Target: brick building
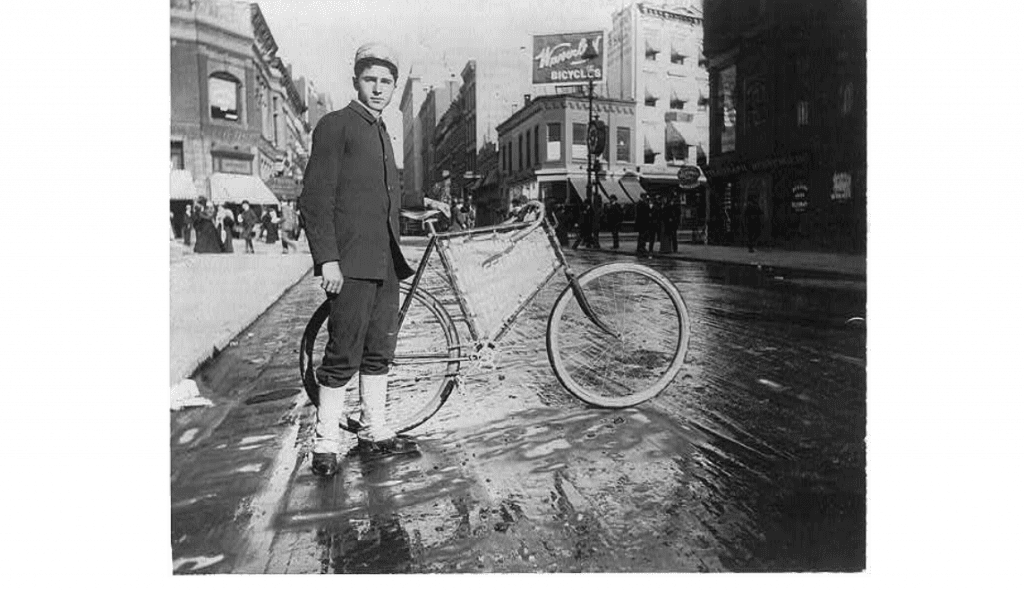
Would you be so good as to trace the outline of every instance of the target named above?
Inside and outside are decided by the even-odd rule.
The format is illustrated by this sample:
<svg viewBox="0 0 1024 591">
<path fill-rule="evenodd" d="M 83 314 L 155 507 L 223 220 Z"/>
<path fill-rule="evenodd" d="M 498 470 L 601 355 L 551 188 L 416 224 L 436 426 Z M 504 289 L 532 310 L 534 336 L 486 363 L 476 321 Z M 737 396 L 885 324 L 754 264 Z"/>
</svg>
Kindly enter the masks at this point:
<svg viewBox="0 0 1024 591">
<path fill-rule="evenodd" d="M 424 181 L 423 160 L 420 151 L 423 144 L 423 123 L 418 116 L 422 105 L 431 88 L 411 69 L 403 88 L 400 103 L 400 110 L 402 114 L 403 134 L 403 177 L 402 206 L 408 208 L 422 208 Z"/>
<path fill-rule="evenodd" d="M 722 244 L 741 240 L 744 205 L 751 198 L 757 200 L 765 214 L 761 239 L 775 244 L 863 252 L 866 248 L 866 8 L 864 0 L 705 0 L 705 53 L 709 61 L 712 111 L 708 175 L 711 188 L 711 239 Z"/>
</svg>

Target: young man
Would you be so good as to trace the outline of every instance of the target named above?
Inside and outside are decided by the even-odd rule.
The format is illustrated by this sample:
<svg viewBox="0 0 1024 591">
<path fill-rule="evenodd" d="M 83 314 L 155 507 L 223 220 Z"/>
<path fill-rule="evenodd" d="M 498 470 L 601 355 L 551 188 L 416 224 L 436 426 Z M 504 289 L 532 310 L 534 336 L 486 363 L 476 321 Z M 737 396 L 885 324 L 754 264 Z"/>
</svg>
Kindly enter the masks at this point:
<svg viewBox="0 0 1024 591">
<path fill-rule="evenodd" d="M 312 469 L 318 475 L 329 476 L 336 472 L 345 386 L 358 371 L 361 401 L 360 446 L 373 451 L 395 451 L 411 445 L 398 437 L 386 423 L 387 376 L 396 346 L 400 280 L 414 274 L 399 249 L 399 179 L 391 142 L 381 117 L 396 88 L 398 63 L 393 51 L 380 44 L 370 42 L 356 51 L 353 84 L 359 96 L 344 108 L 324 116 L 316 126 L 299 204 L 316 273 L 332 304 L 328 324 L 330 334 L 323 361 L 315 373 L 320 384 Z"/>
<path fill-rule="evenodd" d="M 253 235 L 254 229 L 258 219 L 249 202 L 246 199 L 242 204 L 241 220 L 245 242 L 245 253 L 254 253 Z"/>
</svg>

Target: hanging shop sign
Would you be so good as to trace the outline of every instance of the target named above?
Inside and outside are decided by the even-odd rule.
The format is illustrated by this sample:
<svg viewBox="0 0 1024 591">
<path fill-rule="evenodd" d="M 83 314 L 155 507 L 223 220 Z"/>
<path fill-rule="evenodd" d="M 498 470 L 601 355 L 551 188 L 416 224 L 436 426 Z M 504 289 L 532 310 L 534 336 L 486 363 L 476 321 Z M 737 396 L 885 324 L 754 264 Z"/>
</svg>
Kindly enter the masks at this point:
<svg viewBox="0 0 1024 591">
<path fill-rule="evenodd" d="M 605 150 L 607 139 L 607 127 L 602 120 L 593 120 L 588 124 L 587 139 L 588 148 L 591 155 L 601 155 Z"/>
<path fill-rule="evenodd" d="M 833 184 L 831 198 L 834 201 L 843 202 L 852 199 L 852 177 L 849 173 L 843 172 L 833 174 Z"/>
<path fill-rule="evenodd" d="M 597 82 L 604 80 L 604 34 L 601 30 L 592 32 L 540 35 L 533 37 L 533 50 L 532 79 L 534 84 L 564 84 L 568 82 L 593 80 Z M 596 53 L 596 57 L 585 59 L 583 55 L 590 46 Z"/>
<path fill-rule="evenodd" d="M 804 183 L 796 183 L 792 189 L 792 198 L 791 205 L 794 212 L 801 213 L 807 210 L 808 206 L 808 186 Z"/>
</svg>

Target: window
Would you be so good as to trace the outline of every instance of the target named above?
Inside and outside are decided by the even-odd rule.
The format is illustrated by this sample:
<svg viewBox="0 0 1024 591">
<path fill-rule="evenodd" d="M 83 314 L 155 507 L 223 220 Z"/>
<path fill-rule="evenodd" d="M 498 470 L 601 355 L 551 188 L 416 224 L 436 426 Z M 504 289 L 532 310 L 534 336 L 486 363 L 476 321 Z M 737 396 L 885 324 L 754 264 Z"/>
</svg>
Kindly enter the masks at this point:
<svg viewBox="0 0 1024 591">
<path fill-rule="evenodd" d="M 766 88 L 764 80 L 759 78 L 748 80 L 745 87 L 746 119 L 747 126 L 756 127 L 764 123 L 767 118 L 767 105 Z"/>
<path fill-rule="evenodd" d="M 616 160 L 619 162 L 631 162 L 631 154 L 630 129 L 627 127 L 618 127 L 616 135 Z"/>
<path fill-rule="evenodd" d="M 170 160 L 172 169 L 184 169 L 183 146 L 183 142 L 179 141 L 171 141 Z"/>
<path fill-rule="evenodd" d="M 656 107 L 657 105 L 658 98 L 649 91 L 645 92 L 645 97 L 644 102 L 645 106 Z"/>
<path fill-rule="evenodd" d="M 573 123 L 572 132 L 572 158 L 586 160 L 587 156 L 586 125 L 582 123 Z"/>
<path fill-rule="evenodd" d="M 241 86 L 237 79 L 228 74 L 219 72 L 211 75 L 209 79 L 209 98 L 211 113 L 211 118 L 224 120 L 235 121 L 239 120 L 239 113 L 240 93 Z"/>
<path fill-rule="evenodd" d="M 534 158 L 535 162 L 539 164 L 541 160 L 540 150 L 539 135 L 540 131 L 539 129 L 539 125 L 536 125 L 534 129 Z"/>
<path fill-rule="evenodd" d="M 710 102 L 708 97 L 703 94 L 703 92 L 699 95 L 698 104 L 698 111 L 707 111 Z"/>
<path fill-rule="evenodd" d="M 547 161 L 557 161 L 562 159 L 561 152 L 562 134 L 561 123 L 549 123 L 547 126 L 547 152 L 546 157 Z"/>
<path fill-rule="evenodd" d="M 681 110 L 685 109 L 687 101 L 681 98 L 674 93 L 670 100 L 670 109 Z"/>
<path fill-rule="evenodd" d="M 809 103 L 805 100 L 800 100 L 797 105 L 797 126 L 804 126 L 808 125 L 809 119 Z"/>
<path fill-rule="evenodd" d="M 849 114 L 852 110 L 853 102 L 853 86 L 851 82 L 846 82 L 841 89 L 841 102 L 842 114 L 845 115 Z"/>
<path fill-rule="evenodd" d="M 672 64 L 685 65 L 686 55 L 681 42 L 673 40 L 670 55 L 670 61 Z"/>
<path fill-rule="evenodd" d="M 531 130 L 527 130 L 526 135 L 526 167 L 530 169 L 532 160 L 531 159 Z"/>
<path fill-rule="evenodd" d="M 644 32 L 645 46 L 645 57 L 647 61 L 656 61 L 657 56 L 660 52 L 661 39 L 658 31 L 654 29 L 649 29 Z"/>
<path fill-rule="evenodd" d="M 523 166 L 523 138 L 521 134 L 518 137 L 518 165 L 517 170 L 522 170 Z"/>
</svg>

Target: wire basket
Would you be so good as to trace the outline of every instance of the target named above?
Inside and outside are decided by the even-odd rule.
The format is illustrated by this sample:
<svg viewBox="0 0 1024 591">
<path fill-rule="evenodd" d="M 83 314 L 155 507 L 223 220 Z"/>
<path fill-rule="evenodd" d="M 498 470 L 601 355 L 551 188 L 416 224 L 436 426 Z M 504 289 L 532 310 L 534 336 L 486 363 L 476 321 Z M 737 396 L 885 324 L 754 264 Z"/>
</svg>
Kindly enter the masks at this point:
<svg viewBox="0 0 1024 591">
<path fill-rule="evenodd" d="M 526 223 L 491 227 L 486 229 L 442 236 L 438 243 L 441 259 L 449 268 L 454 289 L 464 310 L 473 336 L 480 341 L 498 340 L 516 316 L 555 272 L 562 266 L 553 246 L 546 225 Z"/>
</svg>

